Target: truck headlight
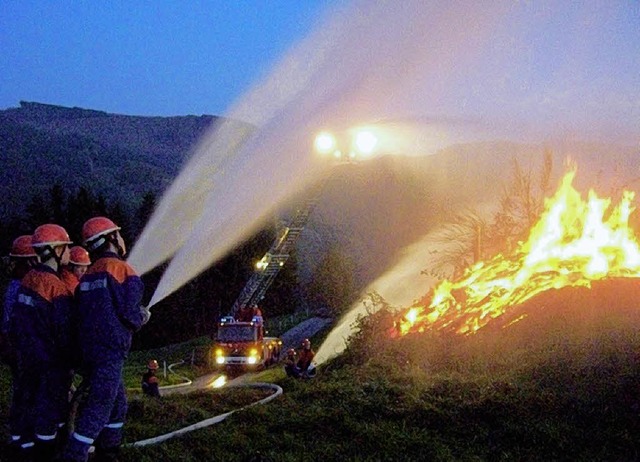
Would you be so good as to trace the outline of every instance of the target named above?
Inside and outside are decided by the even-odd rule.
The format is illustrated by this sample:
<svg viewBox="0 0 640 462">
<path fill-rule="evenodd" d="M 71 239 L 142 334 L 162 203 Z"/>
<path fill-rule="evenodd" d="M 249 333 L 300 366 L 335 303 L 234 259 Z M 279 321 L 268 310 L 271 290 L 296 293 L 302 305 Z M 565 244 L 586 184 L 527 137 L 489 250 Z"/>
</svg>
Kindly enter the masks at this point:
<svg viewBox="0 0 640 462">
<path fill-rule="evenodd" d="M 216 359 L 216 363 L 219 364 L 224 364 L 225 360 L 226 359 L 222 356 L 217 356 Z"/>
</svg>

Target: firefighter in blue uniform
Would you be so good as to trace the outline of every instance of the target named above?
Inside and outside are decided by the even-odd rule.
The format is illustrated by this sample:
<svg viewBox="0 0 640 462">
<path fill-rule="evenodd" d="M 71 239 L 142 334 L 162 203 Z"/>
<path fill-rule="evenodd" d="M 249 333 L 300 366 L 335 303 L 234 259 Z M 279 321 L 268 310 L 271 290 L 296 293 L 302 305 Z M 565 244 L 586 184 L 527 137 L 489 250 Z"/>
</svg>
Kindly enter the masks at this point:
<svg viewBox="0 0 640 462">
<path fill-rule="evenodd" d="M 12 378 L 12 399 L 9 411 L 9 427 L 11 435 L 10 450 L 15 459 L 21 458 L 20 453 L 29 450 L 33 445 L 33 441 L 25 440 L 25 431 L 22 418 L 24 413 L 20 406 L 23 401 L 22 395 L 24 387 L 20 386 L 17 365 L 16 353 L 9 340 L 9 323 L 14 306 L 18 298 L 18 292 L 23 278 L 38 262 L 37 256 L 32 246 L 32 235 L 23 235 L 18 237 L 13 241 L 10 253 L 11 280 L 6 290 L 0 327 L 0 354 L 2 361 L 9 365 Z"/>
<path fill-rule="evenodd" d="M 63 454 L 63 461 L 87 461 L 90 445 L 95 446 L 95 462 L 117 460 L 127 408 L 127 404 L 122 375 L 123 365 L 131 345 L 133 332 L 138 330 L 149 320 L 150 312 L 141 305 L 143 293 L 143 283 L 132 267 L 122 259 L 126 253 L 125 243 L 120 234 L 120 228 L 106 217 L 95 217 L 85 222 L 82 232 L 84 243 L 91 255 L 92 265 L 82 278 L 76 292 L 78 341 L 81 353 L 81 368 L 89 385 L 89 393 L 76 419 L 74 431 L 70 436 Z"/>
<path fill-rule="evenodd" d="M 27 445 L 33 441 L 33 456 L 36 461 L 53 461 L 58 433 L 66 421 L 68 410 L 68 395 L 71 382 L 71 332 L 70 319 L 73 301 L 71 293 L 59 277 L 58 272 L 61 265 L 68 263 L 69 253 L 68 246 L 71 242 L 65 229 L 55 224 L 45 224 L 36 229 L 32 237 L 32 246 L 41 262 L 23 277 L 16 302 L 10 318 L 9 329 L 10 340 L 16 351 L 20 387 L 24 389 L 20 396 L 21 402 L 14 403 L 22 414 L 23 432 L 20 436 Z M 28 457 L 25 450 L 18 457 Z M 22 449 L 28 449 L 22 444 Z"/>
</svg>

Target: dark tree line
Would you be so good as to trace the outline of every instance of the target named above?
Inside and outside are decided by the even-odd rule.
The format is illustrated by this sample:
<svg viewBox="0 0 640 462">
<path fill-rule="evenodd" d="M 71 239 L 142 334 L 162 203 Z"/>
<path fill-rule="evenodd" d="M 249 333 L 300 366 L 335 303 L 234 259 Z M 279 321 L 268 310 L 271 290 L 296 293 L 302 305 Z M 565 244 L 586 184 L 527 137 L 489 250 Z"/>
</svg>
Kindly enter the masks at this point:
<svg viewBox="0 0 640 462">
<path fill-rule="evenodd" d="M 228 313 L 233 303 L 254 270 L 254 265 L 269 248 L 276 234 L 274 226 L 267 226 L 239 245 L 223 259 L 171 295 L 154 306 L 150 323 L 134 337 L 134 348 L 145 349 L 178 342 L 205 335 L 213 335 L 220 316 Z M 101 195 L 92 193 L 88 188 L 82 187 L 75 191 L 67 191 L 57 184 L 50 188 L 47 197 L 33 197 L 27 206 L 25 215 L 0 221 L 0 243 L 3 256 L 8 255 L 12 241 L 21 234 L 30 234 L 38 226 L 45 223 L 56 223 L 66 228 L 74 242 L 81 243 L 81 227 L 87 219 L 100 215 L 109 217 L 122 228 L 122 234 L 131 249 L 154 210 L 157 197 L 152 193 L 144 194 L 136 210 L 128 211 L 119 201 L 110 201 Z M 262 302 L 263 313 L 270 317 L 293 312 L 295 308 L 296 273 L 295 268 L 295 255 L 293 255 Z M 142 276 L 146 290 L 144 303 L 149 302 L 166 266 L 164 264 Z M 1 287 L 3 292 L 8 282 L 7 264 L 5 260 Z"/>
<path fill-rule="evenodd" d="M 90 218 L 101 215 L 109 217 L 122 228 L 123 237 L 129 242 L 133 242 L 143 229 L 155 206 L 156 197 L 154 193 L 148 192 L 142 198 L 138 207 L 133 213 L 123 206 L 119 200 L 109 200 L 100 194 L 94 194 L 87 188 L 83 186 L 76 191 L 67 191 L 59 184 L 55 184 L 49 190 L 45 197 L 33 196 L 26 206 L 26 211 L 23 216 L 3 218 L 0 222 L 0 244 L 3 255 L 9 251 L 12 240 L 19 235 L 32 233 L 39 225 L 47 223 L 55 223 L 64 227 L 68 232 L 72 240 L 77 243 L 82 243 L 81 230 L 84 222 Z"/>
</svg>

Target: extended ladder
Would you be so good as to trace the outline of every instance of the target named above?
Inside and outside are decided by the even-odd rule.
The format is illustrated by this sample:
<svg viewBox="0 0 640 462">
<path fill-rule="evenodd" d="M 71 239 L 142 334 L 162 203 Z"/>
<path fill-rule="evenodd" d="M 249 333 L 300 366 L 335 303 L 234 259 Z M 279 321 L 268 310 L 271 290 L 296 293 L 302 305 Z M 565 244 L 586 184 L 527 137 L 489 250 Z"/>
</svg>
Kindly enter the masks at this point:
<svg viewBox="0 0 640 462">
<path fill-rule="evenodd" d="M 308 197 L 296 210 L 292 219 L 275 240 L 271 247 L 258 263 L 257 268 L 243 289 L 232 307 L 230 314 L 234 316 L 244 307 L 250 307 L 261 300 L 277 275 L 288 259 L 296 242 L 304 228 L 313 209 L 317 203 L 330 175 L 328 175 L 313 187 Z"/>
</svg>

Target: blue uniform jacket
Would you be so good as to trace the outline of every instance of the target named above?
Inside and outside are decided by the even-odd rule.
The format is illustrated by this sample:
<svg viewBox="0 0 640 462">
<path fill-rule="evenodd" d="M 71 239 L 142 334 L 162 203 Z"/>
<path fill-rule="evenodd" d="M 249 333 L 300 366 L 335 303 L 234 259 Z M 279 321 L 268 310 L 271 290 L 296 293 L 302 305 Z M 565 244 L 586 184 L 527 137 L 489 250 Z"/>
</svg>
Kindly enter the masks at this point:
<svg viewBox="0 0 640 462">
<path fill-rule="evenodd" d="M 10 282 L 5 294 L 4 305 L 2 317 L 2 322 L 0 327 L 0 331 L 3 336 L 7 336 L 9 331 L 9 322 L 11 315 L 13 311 L 13 307 L 18 297 L 18 292 L 21 284 L 19 279 L 12 279 Z"/>
<path fill-rule="evenodd" d="M 71 356 L 71 314 L 73 302 L 72 295 L 66 286 L 59 278 L 54 270 L 44 265 L 40 265 L 28 272 L 22 280 L 10 320 L 10 339 L 18 355 L 18 359 L 22 364 L 35 366 L 56 364 L 65 366 L 69 363 Z"/>
<path fill-rule="evenodd" d="M 77 304 L 78 339 L 83 361 L 91 363 L 108 359 L 125 359 L 131 346 L 133 332 L 139 330 L 143 324 L 144 317 L 140 307 L 144 288 L 142 281 L 130 265 L 115 254 L 109 253 L 93 263 L 82 278 L 76 290 Z"/>
</svg>

